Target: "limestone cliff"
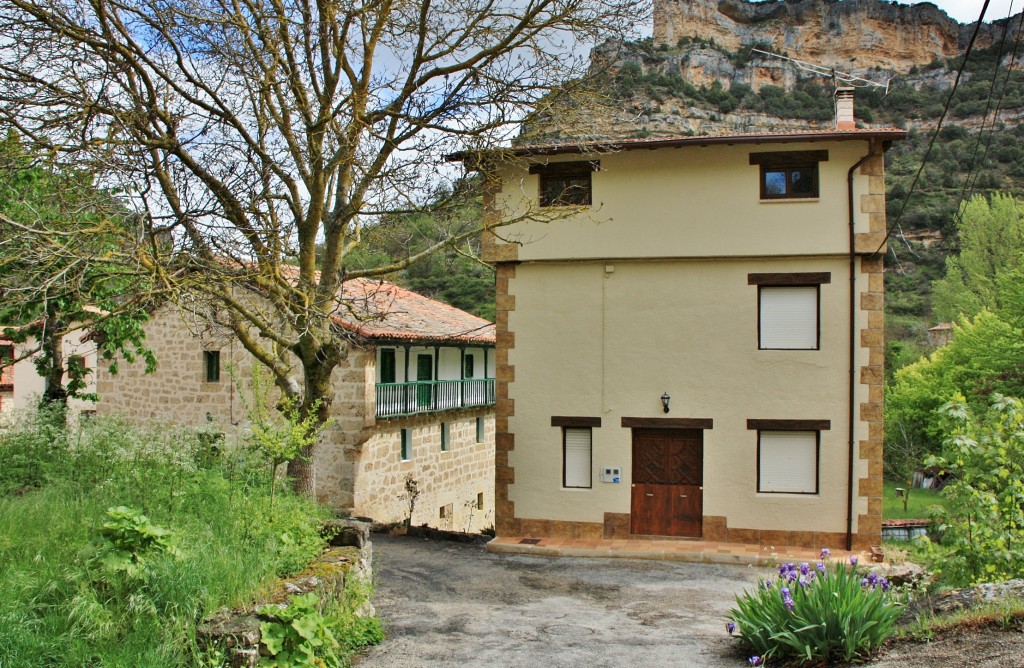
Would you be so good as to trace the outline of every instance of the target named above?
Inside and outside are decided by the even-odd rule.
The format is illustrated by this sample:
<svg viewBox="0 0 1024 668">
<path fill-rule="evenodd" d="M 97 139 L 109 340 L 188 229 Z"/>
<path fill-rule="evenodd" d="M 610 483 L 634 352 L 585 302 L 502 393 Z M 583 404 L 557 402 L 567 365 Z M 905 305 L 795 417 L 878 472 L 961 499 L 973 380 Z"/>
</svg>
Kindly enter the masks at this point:
<svg viewBox="0 0 1024 668">
<path fill-rule="evenodd" d="M 963 52 L 974 26 L 960 24 L 930 2 L 908 5 L 880 0 L 772 0 L 756 3 L 743 0 L 654 0 L 654 43 L 673 47 L 683 37 L 709 38 L 731 51 L 760 42 L 796 58 L 825 66 L 851 70 L 863 70 L 878 67 L 896 72 L 904 72 L 938 58 L 954 57 Z M 1002 37 L 1007 19 L 982 25 L 977 46 L 985 49 Z M 1011 26 L 1017 26 L 1017 20 L 1010 19 Z"/>
</svg>

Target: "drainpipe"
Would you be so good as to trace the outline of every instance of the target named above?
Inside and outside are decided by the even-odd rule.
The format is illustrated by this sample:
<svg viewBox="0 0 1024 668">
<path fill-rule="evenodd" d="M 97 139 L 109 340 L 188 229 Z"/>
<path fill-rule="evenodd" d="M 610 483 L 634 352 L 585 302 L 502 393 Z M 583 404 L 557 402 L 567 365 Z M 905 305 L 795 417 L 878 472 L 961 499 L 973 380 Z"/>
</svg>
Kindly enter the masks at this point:
<svg viewBox="0 0 1024 668">
<path fill-rule="evenodd" d="M 848 218 L 849 252 L 849 353 L 848 408 L 849 412 L 848 429 L 848 497 L 846 525 L 846 551 L 852 550 L 854 501 L 854 484 L 856 405 L 855 397 L 856 383 L 856 257 L 855 234 L 854 183 L 854 172 L 875 154 L 874 142 L 870 143 L 868 153 L 859 159 L 848 171 Z"/>
</svg>

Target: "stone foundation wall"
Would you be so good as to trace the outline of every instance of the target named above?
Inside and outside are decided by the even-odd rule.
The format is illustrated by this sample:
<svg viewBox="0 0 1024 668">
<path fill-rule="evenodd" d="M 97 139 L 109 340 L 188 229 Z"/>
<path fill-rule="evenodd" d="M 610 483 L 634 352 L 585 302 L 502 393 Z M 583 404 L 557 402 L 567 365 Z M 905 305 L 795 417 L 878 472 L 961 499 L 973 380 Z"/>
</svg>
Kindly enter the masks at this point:
<svg viewBox="0 0 1024 668">
<path fill-rule="evenodd" d="M 358 461 L 355 465 L 355 495 L 354 514 L 381 522 L 403 522 L 408 516 L 408 498 L 405 488 L 407 475 L 415 480 L 418 492 L 411 524 L 417 526 L 422 524 L 453 531 L 479 531 L 494 525 L 494 409 L 478 409 L 401 419 L 378 423 L 376 431 L 362 446 Z M 411 429 L 412 443 L 409 460 L 401 460 L 401 429 Z M 448 450 L 441 451 L 441 422 L 449 423 L 450 435 Z M 481 443 L 476 440 L 476 418 L 484 419 L 484 433 Z"/>
</svg>

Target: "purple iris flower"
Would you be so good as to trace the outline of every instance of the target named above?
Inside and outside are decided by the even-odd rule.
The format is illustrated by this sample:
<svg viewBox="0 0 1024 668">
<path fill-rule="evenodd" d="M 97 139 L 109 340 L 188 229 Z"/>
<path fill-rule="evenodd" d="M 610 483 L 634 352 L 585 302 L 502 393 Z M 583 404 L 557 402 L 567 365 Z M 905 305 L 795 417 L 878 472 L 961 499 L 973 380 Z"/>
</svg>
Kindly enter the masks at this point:
<svg viewBox="0 0 1024 668">
<path fill-rule="evenodd" d="M 751 656 L 748 660 L 748 664 L 754 667 L 758 667 L 763 665 L 761 656 Z"/>
<path fill-rule="evenodd" d="M 852 566 L 856 566 L 858 562 L 858 557 L 855 555 L 851 555 L 849 558 L 849 562 Z"/>
<path fill-rule="evenodd" d="M 816 566 L 818 572 L 824 575 L 826 571 L 826 567 L 824 563 L 823 562 L 819 562 Z"/>
<path fill-rule="evenodd" d="M 736 624 L 732 622 L 726 623 L 726 627 L 728 634 L 732 635 L 736 630 Z"/>
<path fill-rule="evenodd" d="M 800 573 L 805 576 L 809 573 L 810 569 L 809 565 L 807 562 L 803 562 L 800 566 Z"/>
<path fill-rule="evenodd" d="M 825 559 L 830 557 L 831 553 L 829 549 L 827 548 L 823 548 L 821 549 L 820 558 L 821 560 L 825 560 Z"/>
</svg>

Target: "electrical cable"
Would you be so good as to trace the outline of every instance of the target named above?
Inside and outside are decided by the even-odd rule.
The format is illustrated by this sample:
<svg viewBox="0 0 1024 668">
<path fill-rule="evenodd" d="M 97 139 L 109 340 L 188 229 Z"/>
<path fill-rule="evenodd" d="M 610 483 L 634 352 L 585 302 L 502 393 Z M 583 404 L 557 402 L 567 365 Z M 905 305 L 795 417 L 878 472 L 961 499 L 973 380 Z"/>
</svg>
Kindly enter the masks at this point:
<svg viewBox="0 0 1024 668">
<path fill-rule="evenodd" d="M 1013 50 L 1010 57 L 1010 61 L 1007 66 L 1002 88 L 994 110 L 992 123 L 989 129 L 989 136 L 981 160 L 982 165 L 985 161 L 995 135 L 995 125 L 1002 107 L 1003 101 L 1010 82 L 1010 77 L 1016 63 L 1018 53 L 1021 42 L 1022 30 L 1024 30 L 1024 12 L 1020 13 Z M 962 215 L 960 207 L 964 201 L 969 201 L 973 196 L 981 171 L 980 166 L 971 182 L 971 173 L 974 166 L 972 161 L 972 169 L 968 174 L 965 186 L 970 182 L 970 187 L 965 196 L 963 190 L 954 215 L 958 218 Z M 998 63 L 993 78 L 993 84 L 998 77 Z M 1009 19 L 1004 34 L 1004 40 L 1010 25 Z M 1012 17 L 1012 1 L 1008 18 Z M 979 132 L 979 144 L 981 140 L 981 132 Z"/>
<path fill-rule="evenodd" d="M 967 46 L 949 95 L 945 103 L 943 111 L 913 180 L 902 203 L 895 220 L 888 228 L 885 236 L 873 254 L 877 254 L 885 245 L 900 222 L 909 201 L 912 196 L 941 129 L 959 84 L 968 59 L 971 53 L 990 2 L 990 0 L 985 0 L 973 32 Z"/>
</svg>

